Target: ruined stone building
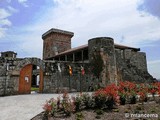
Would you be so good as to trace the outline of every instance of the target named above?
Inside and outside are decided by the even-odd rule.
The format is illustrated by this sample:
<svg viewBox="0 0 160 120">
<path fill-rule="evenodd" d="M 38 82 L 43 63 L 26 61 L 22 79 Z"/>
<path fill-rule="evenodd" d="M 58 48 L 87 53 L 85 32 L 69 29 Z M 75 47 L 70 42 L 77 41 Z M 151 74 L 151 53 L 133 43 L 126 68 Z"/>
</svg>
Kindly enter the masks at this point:
<svg viewBox="0 0 160 120">
<path fill-rule="evenodd" d="M 34 58 L 17 58 L 17 53 L 11 51 L 1 52 L 0 63 L 0 95 L 27 94 L 31 94 L 31 87 L 35 87 L 39 88 L 39 93 L 53 93 L 62 91 L 66 90 L 71 91 L 88 91 L 89 86 L 97 87 L 97 85 L 102 86 L 112 83 L 118 83 L 118 81 L 126 81 L 124 80 L 133 81 L 138 83 L 145 82 L 153 82 L 153 77 L 148 73 L 146 59 L 146 55 L 143 51 L 142 53 L 139 48 L 137 48 L 121 45 L 114 43 L 114 39 L 109 37 L 103 37 L 93 38 L 88 40 L 88 44 L 80 46 L 75 48 L 71 48 L 71 39 L 75 33 L 71 32 L 53 28 L 48 31 L 42 35 L 43 43 L 43 59 L 32 57 Z"/>
</svg>

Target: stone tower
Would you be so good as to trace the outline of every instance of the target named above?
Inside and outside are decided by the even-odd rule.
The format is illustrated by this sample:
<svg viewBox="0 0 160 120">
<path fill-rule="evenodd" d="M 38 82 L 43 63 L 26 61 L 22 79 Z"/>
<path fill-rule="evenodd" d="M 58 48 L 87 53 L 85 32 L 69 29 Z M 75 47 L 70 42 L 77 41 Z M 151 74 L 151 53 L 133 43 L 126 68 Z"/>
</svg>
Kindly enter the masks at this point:
<svg viewBox="0 0 160 120">
<path fill-rule="evenodd" d="M 13 51 L 4 51 L 6 52 L 1 52 L 1 57 L 8 58 L 16 58 L 17 55 L 18 54 Z"/>
<path fill-rule="evenodd" d="M 116 62 L 115 53 L 114 44 L 114 40 L 112 38 L 108 37 L 97 37 L 99 38 L 94 38 L 89 40 L 88 43 L 89 56 L 89 60 L 92 64 L 92 61 L 95 62 L 96 62 L 95 66 L 97 64 L 100 64 L 97 61 L 102 62 L 101 66 L 102 68 L 101 67 L 101 72 L 99 77 L 101 78 L 101 82 L 105 87 L 108 84 L 113 83 L 117 83 L 117 79 Z M 95 60 L 93 61 L 93 59 L 97 59 L 94 57 L 100 57 L 95 61 Z M 97 67 L 96 69 L 100 66 L 96 66 Z"/>
<path fill-rule="evenodd" d="M 45 60 L 53 57 L 59 53 L 63 52 L 67 50 L 71 49 L 71 39 L 74 35 L 74 33 L 72 32 L 62 30 L 58 29 L 55 29 L 53 28 L 51 29 L 42 35 L 43 43 L 43 59 Z"/>
</svg>

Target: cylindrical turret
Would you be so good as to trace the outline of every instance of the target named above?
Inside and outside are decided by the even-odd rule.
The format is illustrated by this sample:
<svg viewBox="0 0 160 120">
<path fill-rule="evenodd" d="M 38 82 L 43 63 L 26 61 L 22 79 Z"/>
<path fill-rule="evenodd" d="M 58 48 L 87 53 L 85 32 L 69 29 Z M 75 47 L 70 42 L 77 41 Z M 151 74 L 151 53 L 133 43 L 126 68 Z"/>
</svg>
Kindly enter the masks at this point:
<svg viewBox="0 0 160 120">
<path fill-rule="evenodd" d="M 105 85 L 111 83 L 116 83 L 117 81 L 117 77 L 116 64 L 115 53 L 114 44 L 114 40 L 112 38 L 108 37 L 97 37 L 99 38 L 94 38 L 89 40 L 88 43 L 89 57 L 89 61 L 94 65 L 95 63 L 95 66 L 92 67 L 97 67 L 96 66 L 96 64 L 98 65 L 97 68 L 95 68 L 95 70 L 97 69 L 101 70 L 98 72 L 100 72 L 99 77 L 102 81 L 101 81 L 103 85 Z M 100 67 L 101 65 L 102 69 Z M 104 62 L 102 63 L 99 62 Z"/>
</svg>

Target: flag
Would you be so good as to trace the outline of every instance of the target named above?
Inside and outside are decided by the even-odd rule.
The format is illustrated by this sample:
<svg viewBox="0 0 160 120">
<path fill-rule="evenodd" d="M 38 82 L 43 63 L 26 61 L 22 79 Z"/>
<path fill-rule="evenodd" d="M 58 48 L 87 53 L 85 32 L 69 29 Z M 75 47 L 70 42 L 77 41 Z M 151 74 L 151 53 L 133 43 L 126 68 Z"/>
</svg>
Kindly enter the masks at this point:
<svg viewBox="0 0 160 120">
<path fill-rule="evenodd" d="M 61 72 L 60 63 L 56 64 L 58 65 L 58 71 Z"/>
<path fill-rule="evenodd" d="M 69 66 L 69 74 L 72 75 L 72 69 L 70 65 Z"/>
<path fill-rule="evenodd" d="M 84 75 L 85 73 L 84 67 L 81 66 L 81 74 Z"/>
</svg>

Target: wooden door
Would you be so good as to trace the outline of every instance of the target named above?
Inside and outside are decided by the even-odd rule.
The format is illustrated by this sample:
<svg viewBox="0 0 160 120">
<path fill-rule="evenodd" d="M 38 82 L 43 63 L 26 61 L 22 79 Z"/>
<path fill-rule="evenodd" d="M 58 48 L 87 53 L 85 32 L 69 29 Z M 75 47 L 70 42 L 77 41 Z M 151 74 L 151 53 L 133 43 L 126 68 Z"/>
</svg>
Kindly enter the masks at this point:
<svg viewBox="0 0 160 120">
<path fill-rule="evenodd" d="M 31 92 L 31 87 L 32 73 L 32 64 L 28 64 L 30 65 L 27 65 L 21 69 L 20 73 L 19 84 L 19 94 L 30 94 Z"/>
<path fill-rule="evenodd" d="M 40 81 L 39 88 L 39 92 L 42 93 L 43 91 L 43 72 L 41 68 L 40 69 Z"/>
</svg>

